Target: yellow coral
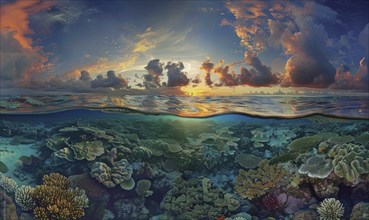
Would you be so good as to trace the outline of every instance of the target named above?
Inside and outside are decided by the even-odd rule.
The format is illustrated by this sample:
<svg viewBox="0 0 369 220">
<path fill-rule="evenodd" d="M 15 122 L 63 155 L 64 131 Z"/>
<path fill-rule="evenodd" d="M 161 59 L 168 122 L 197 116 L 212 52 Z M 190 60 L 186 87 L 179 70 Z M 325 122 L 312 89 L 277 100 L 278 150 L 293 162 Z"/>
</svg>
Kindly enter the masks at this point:
<svg viewBox="0 0 369 220">
<path fill-rule="evenodd" d="M 73 189 L 68 187 L 69 186 L 67 178 L 61 175 L 56 173 L 51 173 L 53 174 L 43 176 L 44 184 L 36 186 L 33 193 L 33 196 L 36 202 L 37 207 L 33 211 L 36 219 L 46 220 L 53 219 L 61 220 L 78 219 L 84 216 L 84 208 L 88 205 L 88 200 L 86 196 L 84 191 L 77 188 Z"/>
<path fill-rule="evenodd" d="M 236 183 L 235 188 L 236 193 L 240 195 L 242 198 L 251 199 L 259 197 L 264 194 L 270 189 L 276 187 L 287 173 L 283 168 L 278 165 L 269 165 L 266 161 L 262 161 L 258 169 L 254 170 L 250 170 L 246 171 L 241 169 L 236 179 Z"/>
</svg>

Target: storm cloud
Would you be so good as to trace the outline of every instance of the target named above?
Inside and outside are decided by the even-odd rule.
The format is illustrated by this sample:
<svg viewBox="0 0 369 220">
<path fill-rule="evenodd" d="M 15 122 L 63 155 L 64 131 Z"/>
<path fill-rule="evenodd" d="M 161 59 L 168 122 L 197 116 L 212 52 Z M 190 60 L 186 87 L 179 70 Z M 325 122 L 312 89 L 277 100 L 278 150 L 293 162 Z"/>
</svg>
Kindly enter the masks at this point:
<svg viewBox="0 0 369 220">
<path fill-rule="evenodd" d="M 185 72 L 183 72 L 184 68 L 184 64 L 181 62 L 176 63 L 170 62 L 168 62 L 165 67 L 165 68 L 167 71 L 168 80 L 167 85 L 169 87 L 181 86 L 185 86 L 189 84 L 190 80 Z"/>
<path fill-rule="evenodd" d="M 210 60 L 207 60 L 203 62 L 200 68 L 202 70 L 205 72 L 205 78 L 204 76 L 205 84 L 208 86 L 212 86 L 213 82 L 211 79 L 211 72 L 213 71 L 214 67 L 214 63 L 211 63 Z"/>
<path fill-rule="evenodd" d="M 160 61 L 159 59 L 155 59 L 150 61 L 149 62 L 145 68 L 147 70 L 148 74 L 143 75 L 144 79 L 143 84 L 142 84 L 146 89 L 157 88 L 162 86 L 161 83 L 161 79 L 160 77 L 162 76 L 163 68 L 164 63 L 160 63 Z"/>
<path fill-rule="evenodd" d="M 127 80 L 126 80 L 120 76 L 116 76 L 115 73 L 115 71 L 111 70 L 107 72 L 107 76 L 106 78 L 102 75 L 98 75 L 95 79 L 91 81 L 91 87 L 94 88 L 101 88 L 99 87 L 106 88 L 116 88 L 114 89 L 124 88 L 128 86 L 128 84 Z M 81 75 L 80 79 L 82 77 L 83 71 L 82 70 Z"/>
</svg>

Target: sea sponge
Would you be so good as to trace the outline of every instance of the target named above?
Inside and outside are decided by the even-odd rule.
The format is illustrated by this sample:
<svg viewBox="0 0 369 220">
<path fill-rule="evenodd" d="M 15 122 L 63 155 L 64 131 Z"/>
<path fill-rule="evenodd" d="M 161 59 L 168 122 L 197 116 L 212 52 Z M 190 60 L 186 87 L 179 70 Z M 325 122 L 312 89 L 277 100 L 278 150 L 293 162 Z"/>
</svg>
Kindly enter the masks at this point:
<svg viewBox="0 0 369 220">
<path fill-rule="evenodd" d="M 33 192 L 33 197 L 36 203 L 36 207 L 33 211 L 35 218 L 40 219 L 44 219 L 48 220 L 55 219 L 78 219 L 84 216 L 84 210 L 88 205 L 88 199 L 84 191 L 77 188 L 68 188 L 67 178 L 58 174 L 53 173 L 52 175 L 45 175 L 43 179 L 45 184 L 36 186 Z"/>
<path fill-rule="evenodd" d="M 344 214 L 344 208 L 342 204 L 339 200 L 337 200 L 334 198 L 327 198 L 322 201 L 317 209 L 318 212 L 320 216 L 320 219 L 325 220 L 338 220 L 342 218 Z"/>
<path fill-rule="evenodd" d="M 239 174 L 236 178 L 235 188 L 235 192 L 243 198 L 250 199 L 257 198 L 267 193 L 271 189 L 277 186 L 285 175 L 288 173 L 282 167 L 278 165 L 269 165 L 267 161 L 263 161 L 259 164 L 259 168 L 255 170 L 250 170 L 246 171 L 241 169 L 239 170 Z"/>
<path fill-rule="evenodd" d="M 317 155 L 318 156 L 309 157 L 305 163 L 301 165 L 298 171 L 301 174 L 307 174 L 309 177 L 325 179 L 333 170 L 333 168 L 330 162 L 325 161 L 325 156 Z"/>
<path fill-rule="evenodd" d="M 332 165 L 333 165 L 335 174 L 339 177 L 344 178 L 349 182 L 353 183 L 357 181 L 358 177 L 362 174 L 369 173 L 369 152 L 366 148 L 361 145 L 351 144 L 340 144 L 336 145 L 330 150 L 328 155 L 333 158 Z"/>
<path fill-rule="evenodd" d="M 296 139 L 289 144 L 288 147 L 289 151 L 292 152 L 296 152 L 303 153 L 310 150 L 315 147 L 323 140 L 324 136 L 320 135 L 312 135 L 314 136 L 309 136 Z"/>
<path fill-rule="evenodd" d="M 5 189 L 5 192 L 9 193 L 9 194 L 14 192 L 18 187 L 18 185 L 16 181 L 9 177 L 0 175 L 0 186 L 4 191 Z"/>
<path fill-rule="evenodd" d="M 142 179 L 144 180 L 139 180 L 137 183 L 136 189 L 135 189 L 138 195 L 142 197 L 147 197 L 152 195 L 153 193 L 154 192 L 150 190 L 151 185 L 151 181 L 146 179 Z"/>
<path fill-rule="evenodd" d="M 75 159 L 80 160 L 87 159 L 85 160 L 91 161 L 95 160 L 97 156 L 99 156 L 103 154 L 104 153 L 104 149 L 103 144 L 101 141 L 82 141 L 84 142 L 79 142 L 72 145 L 71 147 L 75 155 Z"/>
<path fill-rule="evenodd" d="M 258 165 L 262 160 L 263 159 L 252 154 L 240 154 L 236 156 L 235 160 L 238 164 L 244 168 L 248 169 L 257 167 Z"/>
<path fill-rule="evenodd" d="M 16 203 L 20 206 L 23 211 L 28 211 L 34 209 L 36 205 L 35 201 L 33 197 L 34 190 L 35 189 L 30 186 L 25 186 L 23 185 L 15 191 L 15 199 Z"/>
</svg>

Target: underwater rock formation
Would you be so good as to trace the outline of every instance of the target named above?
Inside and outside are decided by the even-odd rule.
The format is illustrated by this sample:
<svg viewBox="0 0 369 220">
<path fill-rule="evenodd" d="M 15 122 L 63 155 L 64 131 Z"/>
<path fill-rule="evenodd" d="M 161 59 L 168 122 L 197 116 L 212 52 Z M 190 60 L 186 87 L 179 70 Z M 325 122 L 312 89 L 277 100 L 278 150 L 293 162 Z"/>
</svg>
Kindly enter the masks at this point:
<svg viewBox="0 0 369 220">
<path fill-rule="evenodd" d="M 7 195 L 4 191 L 0 191 L 0 201 L 3 201 L 1 202 L 0 203 L 0 216 L 5 220 L 18 220 L 18 217 L 16 212 L 16 208 L 13 202 L 11 197 Z"/>
</svg>

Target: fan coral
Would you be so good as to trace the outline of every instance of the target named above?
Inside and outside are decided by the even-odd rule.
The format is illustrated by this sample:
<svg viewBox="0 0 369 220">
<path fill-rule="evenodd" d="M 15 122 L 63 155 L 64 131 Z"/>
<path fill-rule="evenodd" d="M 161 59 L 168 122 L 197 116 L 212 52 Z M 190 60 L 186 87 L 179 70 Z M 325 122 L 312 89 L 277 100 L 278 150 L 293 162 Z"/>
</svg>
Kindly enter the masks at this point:
<svg viewBox="0 0 369 220">
<path fill-rule="evenodd" d="M 84 216 L 84 212 L 83 208 L 86 208 L 88 205 L 88 199 L 86 195 L 85 196 L 85 191 L 77 188 L 70 188 L 68 183 L 67 178 L 59 174 L 53 173 L 49 175 L 45 175 L 43 179 L 45 184 L 39 185 L 34 188 L 33 195 L 36 203 L 36 207 L 33 211 L 36 218 L 39 219 L 78 219 Z"/>
<path fill-rule="evenodd" d="M 16 181 L 9 177 L 4 176 L 0 176 L 0 187 L 4 189 L 3 190 L 8 193 L 12 193 L 17 189 L 18 185 Z"/>
<path fill-rule="evenodd" d="M 362 145 L 348 144 L 343 144 L 339 145 L 335 145 L 329 152 L 329 156 L 333 158 L 332 165 L 333 165 L 335 174 L 340 177 L 344 178 L 348 181 L 353 183 L 357 181 L 358 177 L 362 174 L 369 173 L 369 150 L 365 149 Z"/>
<path fill-rule="evenodd" d="M 240 195 L 242 198 L 251 199 L 259 197 L 265 194 L 269 190 L 277 186 L 285 175 L 288 172 L 278 165 L 269 165 L 266 161 L 262 161 L 258 169 L 245 171 L 246 170 L 239 170 L 239 174 L 236 178 L 236 182 L 235 189 L 236 193 Z"/>
<path fill-rule="evenodd" d="M 33 188 L 29 186 L 25 186 L 23 185 L 15 191 L 15 199 L 16 203 L 23 209 L 21 210 L 26 211 L 31 210 L 36 207 L 34 206 L 36 205 L 34 200 L 33 197 L 34 188 Z"/>
<path fill-rule="evenodd" d="M 339 220 L 344 214 L 344 208 L 340 201 L 335 199 L 336 198 L 327 198 L 321 202 L 319 208 L 318 206 L 317 210 L 320 216 L 320 219 L 325 220 Z"/>
<path fill-rule="evenodd" d="M 326 162 L 325 157 L 323 156 L 317 155 L 319 156 L 314 156 L 307 159 L 306 163 L 302 164 L 298 171 L 301 174 L 307 174 L 309 177 L 318 178 L 324 179 L 325 178 L 332 172 L 333 168 L 331 164 Z"/>
<path fill-rule="evenodd" d="M 101 141 L 83 141 L 85 142 L 80 142 L 73 144 L 71 148 L 72 148 L 75 155 L 75 159 L 80 160 L 87 159 L 85 160 L 91 161 L 95 160 L 97 156 L 99 156 L 103 154 L 104 153 L 104 149 L 103 144 Z"/>
<path fill-rule="evenodd" d="M 236 156 L 235 161 L 244 168 L 250 169 L 248 168 L 253 168 L 257 167 L 260 162 L 263 159 L 252 154 L 240 154 Z"/>
<path fill-rule="evenodd" d="M 154 192 L 150 190 L 151 184 L 150 180 L 142 179 L 144 180 L 139 180 L 137 183 L 136 190 L 137 194 L 142 197 L 147 197 L 152 195 L 153 193 Z"/>
</svg>

